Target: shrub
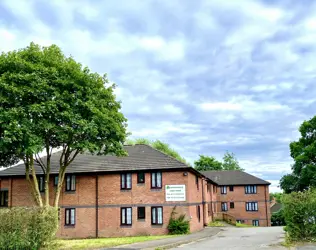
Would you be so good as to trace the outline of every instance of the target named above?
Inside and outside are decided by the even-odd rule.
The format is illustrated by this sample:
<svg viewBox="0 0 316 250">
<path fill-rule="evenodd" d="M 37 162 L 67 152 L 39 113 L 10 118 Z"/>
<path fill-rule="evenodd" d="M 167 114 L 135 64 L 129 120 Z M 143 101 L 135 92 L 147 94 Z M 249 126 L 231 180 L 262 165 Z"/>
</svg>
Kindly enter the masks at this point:
<svg viewBox="0 0 316 250">
<path fill-rule="evenodd" d="M 282 201 L 284 205 L 283 210 L 286 225 L 285 229 L 290 241 L 304 241 L 306 240 L 311 241 L 315 241 L 316 239 L 316 189 L 313 190 L 309 190 L 302 192 L 294 192 L 283 197 Z"/>
<path fill-rule="evenodd" d="M 277 212 L 276 212 L 271 215 L 271 225 L 274 226 L 282 226 L 286 225 L 285 222 L 284 214 L 284 210 L 282 209 Z"/>
<path fill-rule="evenodd" d="M 183 214 L 181 215 L 177 218 L 175 217 L 176 213 L 175 211 L 176 207 L 174 207 L 172 211 L 168 226 L 169 234 L 186 234 L 190 232 L 190 225 L 189 221 L 185 219 L 185 215 Z"/>
<path fill-rule="evenodd" d="M 251 225 L 245 224 L 236 222 L 235 226 L 238 227 L 254 227 Z"/>
<path fill-rule="evenodd" d="M 29 250 L 36 250 L 42 247 L 49 247 L 52 243 L 58 228 L 58 214 L 57 209 L 51 207 L 49 208 L 21 208 L 0 209 L 0 249 L 13 250 Z"/>
<path fill-rule="evenodd" d="M 209 223 L 208 226 L 211 227 L 224 227 L 225 225 L 220 221 L 213 221 Z"/>
</svg>

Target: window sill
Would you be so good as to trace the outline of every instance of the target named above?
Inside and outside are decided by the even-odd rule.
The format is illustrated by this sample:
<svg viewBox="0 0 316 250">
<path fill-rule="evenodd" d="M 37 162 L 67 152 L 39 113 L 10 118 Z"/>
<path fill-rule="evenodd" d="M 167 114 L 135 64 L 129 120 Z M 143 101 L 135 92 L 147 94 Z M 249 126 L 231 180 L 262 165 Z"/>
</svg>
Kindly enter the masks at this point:
<svg viewBox="0 0 316 250">
<path fill-rule="evenodd" d="M 75 225 L 64 225 L 64 228 L 75 228 Z"/>
<path fill-rule="evenodd" d="M 162 188 L 151 188 L 151 191 L 156 192 L 162 191 Z"/>
<path fill-rule="evenodd" d="M 163 226 L 163 224 L 152 224 L 152 226 L 151 224 L 152 228 L 162 228 Z"/>
<path fill-rule="evenodd" d="M 129 189 L 122 189 L 119 191 L 124 192 L 131 192 L 133 190 Z"/>
<path fill-rule="evenodd" d="M 77 192 L 75 191 L 65 191 L 66 194 L 75 194 Z"/>
<path fill-rule="evenodd" d="M 121 228 L 132 228 L 132 225 L 120 225 Z"/>
<path fill-rule="evenodd" d="M 145 183 L 137 183 L 137 186 L 145 186 Z"/>
<path fill-rule="evenodd" d="M 147 220 L 143 219 L 137 219 L 138 222 L 145 222 Z"/>
</svg>

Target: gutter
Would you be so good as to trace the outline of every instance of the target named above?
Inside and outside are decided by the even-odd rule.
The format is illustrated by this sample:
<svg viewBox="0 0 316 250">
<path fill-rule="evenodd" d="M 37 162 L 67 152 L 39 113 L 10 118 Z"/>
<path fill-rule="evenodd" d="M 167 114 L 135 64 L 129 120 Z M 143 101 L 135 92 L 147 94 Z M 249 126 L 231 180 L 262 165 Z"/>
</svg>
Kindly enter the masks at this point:
<svg viewBox="0 0 316 250">
<path fill-rule="evenodd" d="M 202 205 L 203 211 L 202 209 L 203 213 L 203 225 L 204 227 L 206 223 L 205 218 L 206 220 L 205 216 L 206 218 L 205 213 L 205 204 L 204 189 L 204 180 L 202 177 Z"/>
<path fill-rule="evenodd" d="M 266 216 L 267 226 L 269 226 L 268 214 L 267 201 L 267 191 L 266 193 L 267 189 L 267 186 L 263 186 L 265 187 L 265 202 L 266 212 Z"/>
</svg>

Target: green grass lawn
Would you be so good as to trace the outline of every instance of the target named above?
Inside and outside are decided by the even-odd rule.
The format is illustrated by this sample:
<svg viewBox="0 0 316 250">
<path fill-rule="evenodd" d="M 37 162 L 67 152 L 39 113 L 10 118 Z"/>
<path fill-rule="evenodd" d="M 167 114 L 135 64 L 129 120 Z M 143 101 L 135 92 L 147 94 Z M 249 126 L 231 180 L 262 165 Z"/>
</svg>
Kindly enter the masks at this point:
<svg viewBox="0 0 316 250">
<path fill-rule="evenodd" d="M 111 247 L 121 245 L 130 244 L 134 243 L 147 241 L 152 240 L 162 239 L 167 238 L 174 237 L 177 235 L 162 235 L 158 236 L 139 236 L 133 237 L 111 238 L 103 238 L 93 239 L 89 239 L 61 240 L 57 240 L 58 249 L 95 249 L 103 247 Z"/>
<path fill-rule="evenodd" d="M 236 227 L 254 227 L 251 225 L 239 223 L 236 223 Z"/>
<path fill-rule="evenodd" d="M 226 225 L 224 224 L 220 221 L 214 221 L 212 222 L 211 222 L 207 225 L 210 227 L 223 227 Z"/>
</svg>

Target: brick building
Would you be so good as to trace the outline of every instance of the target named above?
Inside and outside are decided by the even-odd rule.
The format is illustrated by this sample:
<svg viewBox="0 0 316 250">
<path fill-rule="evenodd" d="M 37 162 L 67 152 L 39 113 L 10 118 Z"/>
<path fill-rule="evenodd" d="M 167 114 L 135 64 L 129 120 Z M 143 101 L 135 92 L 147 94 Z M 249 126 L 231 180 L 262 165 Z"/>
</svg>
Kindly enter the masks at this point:
<svg viewBox="0 0 316 250">
<path fill-rule="evenodd" d="M 60 225 L 58 236 L 68 238 L 103 237 L 141 235 L 155 235 L 167 233 L 168 222 L 173 208 L 180 214 L 185 214 L 190 223 L 191 232 L 200 230 L 216 217 L 233 218 L 249 223 L 253 220 L 259 220 L 259 226 L 268 226 L 260 221 L 270 221 L 270 213 L 264 213 L 264 201 L 269 202 L 264 196 L 264 192 L 269 197 L 268 183 L 257 185 L 257 194 L 249 195 L 242 194 L 242 184 L 234 184 L 234 193 L 230 192 L 226 195 L 221 195 L 223 185 L 218 174 L 213 175 L 209 172 L 201 173 L 190 167 L 146 145 L 136 145 L 134 146 L 124 146 L 129 156 L 124 157 L 106 156 L 99 156 L 87 154 L 78 155 L 72 164 L 68 167 L 62 193 L 60 199 Z M 23 164 L 0 171 L 0 207 L 30 206 L 34 205 L 28 185 L 25 179 L 25 169 Z M 58 164 L 60 155 L 58 152 L 52 155 L 51 164 L 50 198 L 53 203 L 55 187 L 58 180 Z M 257 211 L 250 213 L 242 211 L 242 202 L 257 202 Z M 41 168 L 36 166 L 40 190 L 44 192 L 44 181 Z M 223 202 L 230 202 L 235 201 L 235 210 L 222 211 Z M 238 172 L 238 175 L 249 175 L 243 172 Z"/>
</svg>

